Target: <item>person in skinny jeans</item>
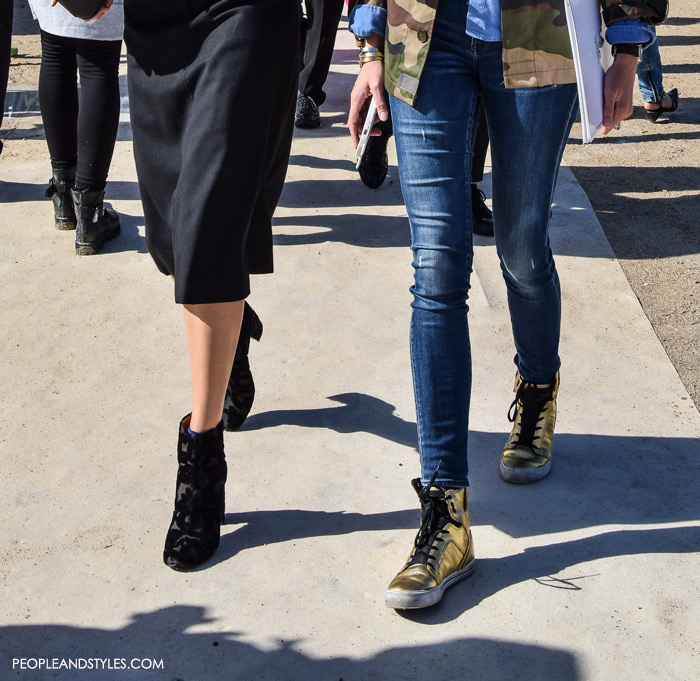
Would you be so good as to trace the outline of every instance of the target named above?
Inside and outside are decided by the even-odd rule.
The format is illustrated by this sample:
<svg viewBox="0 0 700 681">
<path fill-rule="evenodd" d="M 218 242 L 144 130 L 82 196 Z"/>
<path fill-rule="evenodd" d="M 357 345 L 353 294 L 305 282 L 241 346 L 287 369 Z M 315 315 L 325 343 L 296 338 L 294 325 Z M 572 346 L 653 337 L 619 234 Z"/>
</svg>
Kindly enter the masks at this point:
<svg viewBox="0 0 700 681">
<path fill-rule="evenodd" d="M 387 118 L 383 89 L 390 93 L 400 179 L 410 223 L 414 274 L 410 345 L 416 407 L 421 476 L 412 482 L 421 503 L 421 524 L 408 559 L 385 592 L 385 605 L 396 609 L 428 607 L 440 601 L 445 589 L 473 573 L 475 562 L 467 495 L 468 477 L 467 447 L 471 384 L 471 362 L 467 307 L 473 252 L 471 216 L 470 163 L 481 98 L 486 116 L 491 146 L 493 214 L 496 246 L 507 291 L 516 356 L 515 398 L 508 413 L 514 427 L 500 456 L 499 473 L 506 482 L 525 484 L 540 480 L 550 472 L 559 378 L 560 287 L 548 235 L 552 198 L 562 154 L 577 111 L 575 75 L 566 24 L 537 0 L 405 0 L 357 0 L 351 4 L 350 29 L 369 46 L 351 95 L 349 128 L 355 142 L 370 95 L 377 100 L 380 120 Z M 664 20 L 667 0 L 601 0 L 609 42 L 630 45 L 617 55 L 605 78 L 604 134 L 631 114 L 636 58 L 629 52 L 653 38 L 647 24 Z"/>
<path fill-rule="evenodd" d="M 647 118 L 652 122 L 656 123 L 661 115 L 674 112 L 678 109 L 679 97 L 677 87 L 665 92 L 663 85 L 663 70 L 657 38 L 650 44 L 644 47 L 640 61 L 637 66 L 638 86 L 644 102 L 644 106 Z"/>
<path fill-rule="evenodd" d="M 52 175 L 46 195 L 53 200 L 55 228 L 63 230 L 75 230 L 75 250 L 78 255 L 92 255 L 98 253 L 107 241 L 116 237 L 120 231 L 119 216 L 104 204 L 104 193 L 117 135 L 120 109 L 119 68 L 123 30 L 123 3 L 114 3 L 113 14 L 99 21 L 88 23 L 74 17 L 60 5 L 51 7 L 47 0 L 31 0 L 30 5 L 40 24 L 42 53 L 39 81 L 39 101 L 52 168 Z"/>
</svg>

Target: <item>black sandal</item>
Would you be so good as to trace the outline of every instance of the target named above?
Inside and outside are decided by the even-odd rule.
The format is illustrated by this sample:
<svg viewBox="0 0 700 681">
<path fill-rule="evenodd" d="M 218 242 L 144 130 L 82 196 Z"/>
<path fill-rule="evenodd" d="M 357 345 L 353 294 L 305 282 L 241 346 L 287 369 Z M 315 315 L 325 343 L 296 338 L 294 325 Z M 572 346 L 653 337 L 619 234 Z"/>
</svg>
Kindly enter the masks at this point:
<svg viewBox="0 0 700 681">
<path fill-rule="evenodd" d="M 677 88 L 674 88 L 666 93 L 672 101 L 672 105 L 669 107 L 664 107 L 662 103 L 663 99 L 663 94 L 655 103 L 659 105 L 658 109 L 649 110 L 645 109 L 646 115 L 649 121 L 656 122 L 662 113 L 670 113 L 676 111 L 678 107 L 679 99 Z"/>
</svg>

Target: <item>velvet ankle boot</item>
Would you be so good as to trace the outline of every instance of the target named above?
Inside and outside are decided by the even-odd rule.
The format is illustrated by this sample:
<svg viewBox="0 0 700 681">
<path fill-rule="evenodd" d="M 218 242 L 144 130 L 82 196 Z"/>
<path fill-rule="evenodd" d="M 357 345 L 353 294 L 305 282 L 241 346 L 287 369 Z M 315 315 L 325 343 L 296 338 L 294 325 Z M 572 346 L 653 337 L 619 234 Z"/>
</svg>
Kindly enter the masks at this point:
<svg viewBox="0 0 700 681">
<path fill-rule="evenodd" d="M 171 524 L 166 537 L 163 559 L 166 565 L 176 570 L 185 571 L 196 567 L 211 557 L 219 546 L 220 536 L 220 527 L 223 523 L 225 504 L 225 485 L 227 477 L 227 466 L 225 460 L 222 424 L 204 433 L 192 433 L 188 430 L 191 414 L 181 420 L 178 447 L 178 467 L 175 502 Z"/>
<path fill-rule="evenodd" d="M 235 431 L 244 423 L 253 404 L 255 393 L 255 387 L 248 359 L 249 348 L 251 338 L 259 341 L 262 335 L 263 329 L 262 323 L 252 307 L 246 302 L 244 306 L 244 311 L 239 339 L 234 359 L 233 366 L 226 393 L 222 418 L 224 430 Z"/>
</svg>

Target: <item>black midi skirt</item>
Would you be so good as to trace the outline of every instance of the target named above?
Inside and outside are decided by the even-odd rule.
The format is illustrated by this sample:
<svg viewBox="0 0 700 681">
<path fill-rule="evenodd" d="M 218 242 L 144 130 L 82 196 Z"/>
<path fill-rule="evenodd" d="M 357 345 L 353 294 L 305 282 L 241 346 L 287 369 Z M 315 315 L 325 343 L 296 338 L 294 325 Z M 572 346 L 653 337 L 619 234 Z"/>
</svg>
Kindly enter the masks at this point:
<svg viewBox="0 0 700 681">
<path fill-rule="evenodd" d="M 125 0 L 125 12 L 129 94 L 136 166 L 145 218 L 147 246 L 159 270 L 174 277 L 176 303 L 201 304 L 242 300 L 250 294 L 249 275 L 273 271 L 271 219 L 281 193 L 290 154 L 299 63 L 298 0 Z"/>
</svg>

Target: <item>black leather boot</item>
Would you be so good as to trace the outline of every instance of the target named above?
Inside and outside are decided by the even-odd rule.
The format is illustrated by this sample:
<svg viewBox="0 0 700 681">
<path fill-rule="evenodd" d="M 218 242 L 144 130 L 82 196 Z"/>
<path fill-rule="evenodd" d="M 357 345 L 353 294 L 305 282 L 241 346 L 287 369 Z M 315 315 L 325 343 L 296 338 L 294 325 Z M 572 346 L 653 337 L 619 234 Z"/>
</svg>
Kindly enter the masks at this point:
<svg viewBox="0 0 700 681">
<path fill-rule="evenodd" d="M 220 527 L 224 520 L 225 502 L 225 485 L 227 477 L 227 466 L 225 460 L 222 424 L 204 433 L 192 434 L 188 431 L 191 415 L 187 415 L 180 423 L 178 450 L 178 469 L 174 510 L 171 523 L 166 537 L 163 558 L 165 564 L 175 570 L 182 571 L 193 569 L 210 558 L 219 546 L 220 536 Z"/>
<path fill-rule="evenodd" d="M 228 431 L 236 431 L 245 421 L 254 401 L 255 387 L 248 359 L 248 355 L 251 337 L 259 342 L 262 335 L 263 329 L 262 323 L 250 305 L 246 302 L 244 306 L 244 311 L 239 339 L 234 359 L 233 366 L 226 393 L 223 412 L 223 428 Z"/>
<path fill-rule="evenodd" d="M 116 237 L 120 232 L 120 224 L 119 217 L 115 211 L 105 206 L 104 201 L 104 190 L 78 190 L 73 189 L 72 193 L 77 219 L 75 246 L 77 255 L 93 255 L 98 253 L 107 241 Z"/>
<path fill-rule="evenodd" d="M 74 187 L 76 172 L 76 166 L 68 169 L 64 169 L 52 168 L 52 177 L 49 181 L 49 185 L 45 193 L 46 198 L 51 198 L 54 206 L 55 225 L 56 229 L 63 230 L 72 230 L 76 229 L 76 215 L 71 191 Z"/>
</svg>

